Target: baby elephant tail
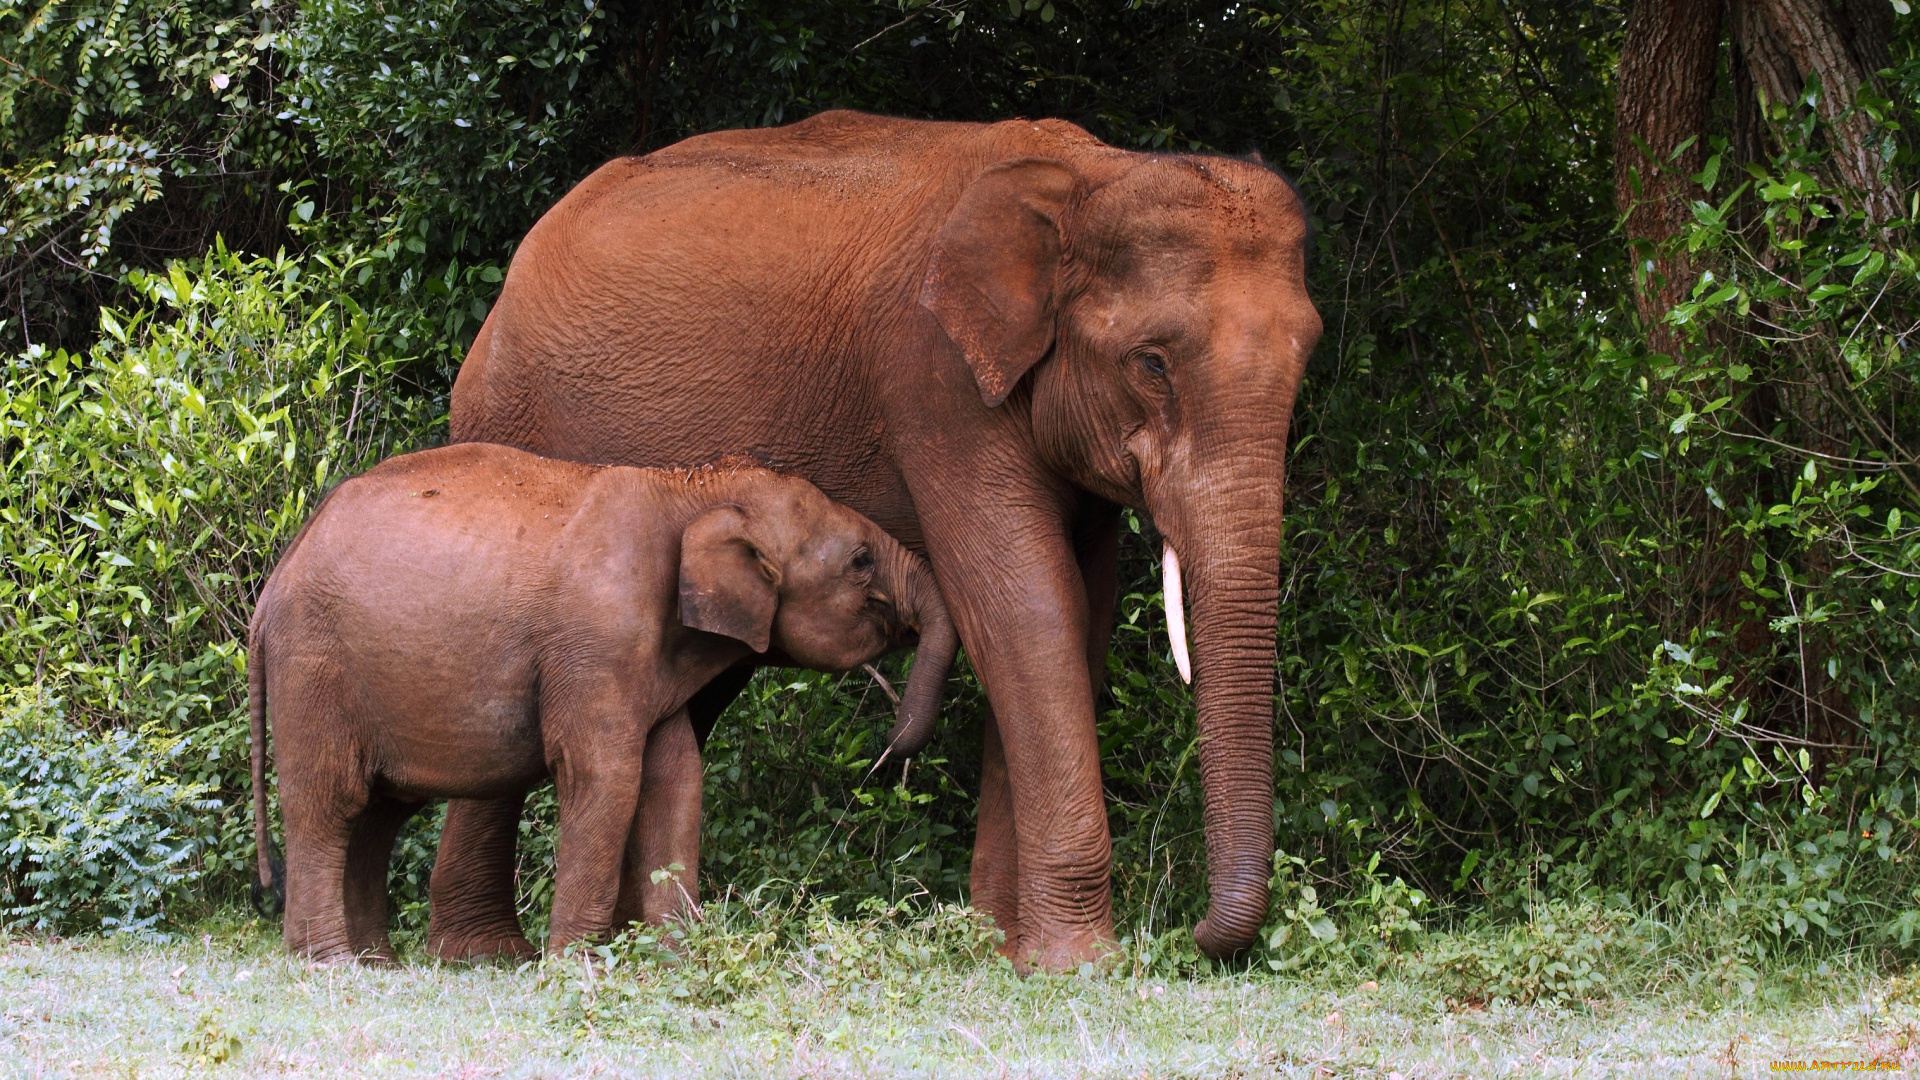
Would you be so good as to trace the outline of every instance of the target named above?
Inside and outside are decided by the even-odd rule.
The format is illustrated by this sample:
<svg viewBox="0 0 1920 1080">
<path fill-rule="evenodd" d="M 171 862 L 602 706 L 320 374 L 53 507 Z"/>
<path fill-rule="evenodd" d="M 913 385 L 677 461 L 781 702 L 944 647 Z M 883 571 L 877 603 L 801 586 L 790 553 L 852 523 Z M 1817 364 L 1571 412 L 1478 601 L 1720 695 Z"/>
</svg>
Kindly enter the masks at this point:
<svg viewBox="0 0 1920 1080">
<path fill-rule="evenodd" d="M 918 630 L 919 641 L 915 662 L 896 713 L 896 723 L 887 734 L 884 758 L 906 758 L 920 753 L 932 739 L 937 723 L 942 692 L 958 648 L 958 638 L 929 566 L 907 554 L 914 563 L 908 573 L 907 618 Z"/>
<path fill-rule="evenodd" d="M 249 706 L 251 729 L 251 776 L 255 832 L 258 862 L 256 879 L 250 890 L 253 906 L 264 915 L 274 915 L 285 909 L 285 879 L 284 862 L 272 849 L 270 837 L 265 772 L 266 740 L 266 655 L 264 635 L 258 632 L 260 620 L 256 619 L 248 656 Z"/>
</svg>

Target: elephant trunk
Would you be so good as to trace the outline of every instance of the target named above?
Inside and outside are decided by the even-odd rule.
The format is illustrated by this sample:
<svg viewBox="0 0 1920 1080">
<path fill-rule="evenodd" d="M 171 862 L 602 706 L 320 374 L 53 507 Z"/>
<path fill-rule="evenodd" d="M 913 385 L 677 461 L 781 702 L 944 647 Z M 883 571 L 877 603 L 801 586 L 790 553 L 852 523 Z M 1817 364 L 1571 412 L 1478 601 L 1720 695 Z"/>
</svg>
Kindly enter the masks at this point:
<svg viewBox="0 0 1920 1080">
<path fill-rule="evenodd" d="M 886 757 L 903 758 L 919 754 L 931 740 L 937 722 L 942 692 L 958 648 L 958 637 L 929 567 L 903 550 L 902 557 L 908 563 L 901 614 L 904 620 L 917 629 L 919 639 L 915 661 L 904 693 L 896 711 L 896 722 L 887 735 Z"/>
<path fill-rule="evenodd" d="M 1204 954 L 1220 959 L 1242 951 L 1253 942 L 1268 913 L 1273 833 L 1273 695 L 1281 491 L 1277 469 L 1242 483 L 1209 485 L 1201 503 L 1173 516 L 1164 559 L 1171 629 L 1180 621 L 1172 609 L 1184 595 L 1198 720 L 1198 758 L 1202 783 L 1210 897 L 1208 914 L 1194 929 L 1195 940 Z"/>
</svg>

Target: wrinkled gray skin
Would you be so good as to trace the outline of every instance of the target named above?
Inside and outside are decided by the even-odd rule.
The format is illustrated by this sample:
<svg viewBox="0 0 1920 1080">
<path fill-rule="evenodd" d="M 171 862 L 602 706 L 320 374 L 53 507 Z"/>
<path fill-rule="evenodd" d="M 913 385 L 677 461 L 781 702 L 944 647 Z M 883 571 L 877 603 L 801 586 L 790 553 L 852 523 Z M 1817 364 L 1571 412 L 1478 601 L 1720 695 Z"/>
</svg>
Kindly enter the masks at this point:
<svg viewBox="0 0 1920 1080">
<path fill-rule="evenodd" d="M 957 640 L 927 567 L 873 524 L 800 479 L 746 466 L 664 471 L 555 462 L 501 446 L 466 444 L 396 457 L 333 491 L 265 585 L 250 630 L 256 821 L 263 879 L 268 881 L 263 728 L 270 702 L 286 846 L 284 942 L 291 951 L 321 960 L 392 956 L 386 935 L 386 869 L 398 828 L 429 799 L 516 797 L 550 773 L 559 790 L 560 834 L 550 948 L 603 934 L 632 917 L 658 921 L 694 902 L 702 767 L 685 706 L 695 692 L 739 661 L 774 647 L 803 667 L 851 670 L 917 638 L 922 651 L 903 699 L 895 734 L 905 743 L 925 742 Z M 651 872 L 677 862 L 690 873 L 655 884 Z"/>
</svg>

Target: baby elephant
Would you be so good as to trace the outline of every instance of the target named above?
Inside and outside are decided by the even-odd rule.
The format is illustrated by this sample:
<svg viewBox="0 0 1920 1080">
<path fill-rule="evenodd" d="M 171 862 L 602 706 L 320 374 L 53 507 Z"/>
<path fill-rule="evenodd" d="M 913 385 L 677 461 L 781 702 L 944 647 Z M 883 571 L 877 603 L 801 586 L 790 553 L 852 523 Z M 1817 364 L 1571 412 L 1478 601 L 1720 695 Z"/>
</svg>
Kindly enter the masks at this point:
<svg viewBox="0 0 1920 1080">
<path fill-rule="evenodd" d="M 639 902 L 653 868 L 697 861 L 700 767 L 683 707 L 693 692 L 749 654 L 775 649 L 803 667 L 850 670 L 917 639 L 921 650 L 890 737 L 893 755 L 916 752 L 928 739 L 957 640 L 928 568 L 873 524 L 799 479 L 736 463 L 675 472 L 559 462 L 487 444 L 463 444 L 393 458 L 334 490 L 292 544 L 263 590 L 249 631 L 254 795 L 262 881 L 269 881 L 263 725 L 270 701 L 286 843 L 284 943 L 315 959 L 392 955 L 386 933 L 388 863 L 399 827 L 431 797 L 493 798 L 523 791 L 550 773 L 557 785 L 561 824 L 550 948 L 610 931 L 616 911 L 661 916 L 656 903 Z"/>
</svg>

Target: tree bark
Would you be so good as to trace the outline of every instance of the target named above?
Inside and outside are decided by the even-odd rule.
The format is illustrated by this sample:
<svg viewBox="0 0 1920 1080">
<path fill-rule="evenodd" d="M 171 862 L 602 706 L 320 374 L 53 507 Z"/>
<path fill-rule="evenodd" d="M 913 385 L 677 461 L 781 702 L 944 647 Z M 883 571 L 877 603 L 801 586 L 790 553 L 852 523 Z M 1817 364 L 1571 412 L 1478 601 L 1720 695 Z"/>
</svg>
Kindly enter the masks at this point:
<svg viewBox="0 0 1920 1080">
<path fill-rule="evenodd" d="M 1676 342 L 1665 321 L 1666 313 L 1685 296 L 1692 277 L 1690 261 L 1670 243 L 1689 221 L 1689 177 L 1699 170 L 1705 158 L 1704 135 L 1716 84 L 1716 64 L 1722 20 L 1722 0 L 1639 0 L 1632 9 L 1621 54 L 1616 105 L 1615 152 L 1616 201 L 1625 218 L 1625 232 L 1635 252 L 1636 301 L 1653 350 L 1671 355 Z"/>
<path fill-rule="evenodd" d="M 1737 62 L 1752 76 L 1752 90 L 1764 94 L 1768 102 L 1795 102 L 1810 78 L 1817 78 L 1820 90 L 1815 107 L 1825 124 L 1833 171 L 1831 179 L 1876 224 L 1901 216 L 1900 197 L 1886 161 L 1875 141 L 1874 122 L 1853 104 L 1863 86 L 1879 91 L 1877 72 L 1889 62 L 1888 43 L 1892 32 L 1891 5 L 1848 0 L 1836 7 L 1827 0 L 1733 0 Z"/>
<path fill-rule="evenodd" d="M 1730 60 L 1735 96 L 1736 151 L 1743 162 L 1765 162 L 1773 150 L 1768 137 L 1769 122 L 1764 110 L 1766 104 L 1792 102 L 1798 97 L 1803 84 L 1793 59 L 1769 30 L 1766 19 L 1753 0 L 1732 0 L 1729 9 L 1729 35 L 1733 45 Z"/>
</svg>

